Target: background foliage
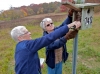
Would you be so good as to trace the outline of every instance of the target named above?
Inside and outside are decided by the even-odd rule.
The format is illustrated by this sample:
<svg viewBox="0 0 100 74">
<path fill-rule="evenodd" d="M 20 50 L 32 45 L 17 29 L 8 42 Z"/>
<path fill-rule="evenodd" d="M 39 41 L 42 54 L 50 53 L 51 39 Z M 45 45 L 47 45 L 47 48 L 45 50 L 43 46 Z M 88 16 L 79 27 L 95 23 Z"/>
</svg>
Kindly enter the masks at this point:
<svg viewBox="0 0 100 74">
<path fill-rule="evenodd" d="M 28 6 L 14 7 L 10 7 L 9 10 L 2 11 L 4 10 L 0 11 L 0 21 L 7 21 L 16 19 L 25 17 L 30 16 L 41 14 L 54 13 L 64 12 L 68 11 L 68 8 L 65 6 L 60 3 L 62 2 L 58 2 L 57 1 L 48 3 L 35 4 L 33 3 Z M 87 4 L 88 3 L 100 3 L 100 0 L 85 0 Z M 95 12 L 99 12 L 100 10 L 100 6 L 99 6 L 95 8 Z M 67 0 L 71 2 L 74 0 Z M 67 1 L 65 0 L 60 0 L 63 1 Z"/>
</svg>

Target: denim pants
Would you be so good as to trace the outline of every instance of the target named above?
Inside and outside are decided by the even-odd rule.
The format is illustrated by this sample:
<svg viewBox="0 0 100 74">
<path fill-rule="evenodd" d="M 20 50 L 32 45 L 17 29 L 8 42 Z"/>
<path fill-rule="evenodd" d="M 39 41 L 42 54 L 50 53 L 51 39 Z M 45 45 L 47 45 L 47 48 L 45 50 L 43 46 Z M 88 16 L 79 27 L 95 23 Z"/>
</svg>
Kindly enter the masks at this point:
<svg viewBox="0 0 100 74">
<path fill-rule="evenodd" d="M 51 69 L 53 68 L 48 67 L 48 74 L 62 74 L 62 62 L 58 62 L 60 63 L 55 64 L 55 68 Z"/>
</svg>

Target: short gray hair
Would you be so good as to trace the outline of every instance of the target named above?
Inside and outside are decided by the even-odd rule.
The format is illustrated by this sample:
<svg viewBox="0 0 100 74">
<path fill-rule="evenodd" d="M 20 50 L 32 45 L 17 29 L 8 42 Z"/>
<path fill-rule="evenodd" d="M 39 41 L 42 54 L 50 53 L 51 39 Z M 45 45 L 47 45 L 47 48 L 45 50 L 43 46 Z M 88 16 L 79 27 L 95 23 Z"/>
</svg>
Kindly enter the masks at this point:
<svg viewBox="0 0 100 74">
<path fill-rule="evenodd" d="M 18 37 L 26 32 L 24 31 L 27 30 L 25 26 L 18 26 L 16 27 L 15 27 L 12 29 L 10 33 L 12 38 L 13 39 L 17 42 L 19 42 Z"/>
<path fill-rule="evenodd" d="M 44 31 L 45 29 L 45 23 L 48 21 L 52 21 L 52 19 L 50 18 L 45 18 L 41 21 L 40 26 Z"/>
</svg>

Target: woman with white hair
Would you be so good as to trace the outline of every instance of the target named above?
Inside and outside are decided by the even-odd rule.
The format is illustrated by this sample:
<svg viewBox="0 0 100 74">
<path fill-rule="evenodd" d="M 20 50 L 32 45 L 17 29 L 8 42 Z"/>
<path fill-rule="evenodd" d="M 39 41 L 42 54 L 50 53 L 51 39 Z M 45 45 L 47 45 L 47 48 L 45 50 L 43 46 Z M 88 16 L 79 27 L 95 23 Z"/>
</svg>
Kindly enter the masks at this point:
<svg viewBox="0 0 100 74">
<path fill-rule="evenodd" d="M 67 48 L 66 47 L 66 43 L 69 38 L 68 39 L 68 35 L 71 33 L 69 31 L 69 33 L 65 35 L 67 39 L 66 39 L 63 37 L 61 37 L 57 39 L 53 42 L 47 46 L 46 47 L 46 63 L 48 67 L 47 66 L 48 70 L 48 74 L 62 74 L 62 66 L 63 62 L 65 62 L 67 60 L 68 56 Z M 43 30 L 44 31 L 43 36 L 45 36 L 49 34 L 59 28 L 64 25 L 69 24 L 72 22 L 72 17 L 70 16 L 71 14 L 71 12 L 69 16 L 68 14 L 68 16 L 62 24 L 58 27 L 54 27 L 54 24 L 51 18 L 44 18 L 40 24 L 40 25 Z M 74 38 L 75 36 L 78 32 L 78 30 L 74 30 L 76 31 L 72 31 L 74 32 L 71 38 Z M 59 34 L 59 33 L 60 32 L 56 33 Z"/>
<path fill-rule="evenodd" d="M 33 39 L 31 37 L 31 33 L 27 30 L 25 26 L 20 26 L 14 27 L 11 31 L 11 36 L 17 43 L 16 47 L 15 48 L 15 73 L 18 74 L 41 74 L 40 62 L 39 59 L 38 54 L 38 50 L 48 45 L 58 38 L 64 36 L 69 30 L 69 28 L 76 24 L 76 28 L 78 28 L 80 26 L 80 22 L 74 22 L 68 25 L 66 25 L 62 27 L 47 35 L 39 38 Z M 57 34 L 58 33 L 60 34 Z M 65 38 L 66 40 L 66 37 Z"/>
</svg>

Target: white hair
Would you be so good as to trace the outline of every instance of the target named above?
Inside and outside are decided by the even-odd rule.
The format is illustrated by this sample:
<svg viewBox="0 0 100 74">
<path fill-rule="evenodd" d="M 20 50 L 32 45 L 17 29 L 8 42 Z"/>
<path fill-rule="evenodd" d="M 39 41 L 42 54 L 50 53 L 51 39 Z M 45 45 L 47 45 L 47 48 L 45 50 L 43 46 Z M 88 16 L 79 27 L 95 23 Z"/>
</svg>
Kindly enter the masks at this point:
<svg viewBox="0 0 100 74">
<path fill-rule="evenodd" d="M 44 31 L 45 29 L 45 23 L 49 21 L 53 22 L 52 21 L 52 19 L 50 18 L 45 18 L 41 21 L 40 26 Z"/>
<path fill-rule="evenodd" d="M 23 34 L 24 34 L 26 30 L 27 30 L 25 26 L 16 26 L 18 27 L 14 27 L 11 31 L 10 33 L 12 38 L 13 39 L 17 42 L 19 42 L 18 37 Z"/>
</svg>

